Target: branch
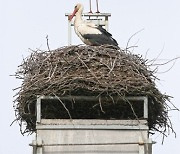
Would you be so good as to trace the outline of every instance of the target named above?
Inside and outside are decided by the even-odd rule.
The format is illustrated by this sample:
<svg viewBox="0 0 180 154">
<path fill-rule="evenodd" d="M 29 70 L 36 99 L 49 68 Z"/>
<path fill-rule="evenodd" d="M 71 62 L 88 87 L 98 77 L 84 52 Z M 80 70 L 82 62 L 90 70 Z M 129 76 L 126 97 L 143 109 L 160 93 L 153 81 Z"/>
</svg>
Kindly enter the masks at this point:
<svg viewBox="0 0 180 154">
<path fill-rule="evenodd" d="M 48 38 L 48 34 L 46 37 L 48 50 L 51 51 L 49 45 Z"/>
<path fill-rule="evenodd" d="M 125 49 L 128 50 L 129 46 L 129 44 L 132 38 L 139 33 L 145 29 L 142 29 L 140 30 L 135 33 L 129 38 Z"/>
</svg>

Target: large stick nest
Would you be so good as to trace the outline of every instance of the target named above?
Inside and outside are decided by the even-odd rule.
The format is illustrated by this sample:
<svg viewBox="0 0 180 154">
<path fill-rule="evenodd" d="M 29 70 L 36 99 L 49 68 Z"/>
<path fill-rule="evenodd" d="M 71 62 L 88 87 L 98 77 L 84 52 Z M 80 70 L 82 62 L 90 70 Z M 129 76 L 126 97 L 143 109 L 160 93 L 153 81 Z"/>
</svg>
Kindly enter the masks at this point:
<svg viewBox="0 0 180 154">
<path fill-rule="evenodd" d="M 143 109 L 140 104 L 127 101 L 119 102 L 115 98 L 120 98 L 125 100 L 125 96 L 147 96 L 149 101 L 149 113 L 148 124 L 151 132 L 158 131 L 163 133 L 166 132 L 167 128 L 171 128 L 170 122 L 168 118 L 168 106 L 166 102 L 169 100 L 168 96 L 161 93 L 157 88 L 155 82 L 157 79 L 147 64 L 147 60 L 126 50 L 117 49 L 112 47 L 102 46 L 93 47 L 91 46 L 69 46 L 50 51 L 32 51 L 31 55 L 26 58 L 19 67 L 15 75 L 17 79 L 22 79 L 22 84 L 16 96 L 15 103 L 15 108 L 17 120 L 21 127 L 23 122 L 26 122 L 26 128 L 21 132 L 23 133 L 35 131 L 36 117 L 35 107 L 37 96 L 45 95 L 46 96 L 55 96 L 59 98 L 59 102 L 55 102 L 53 108 L 47 102 L 42 111 L 42 115 L 46 118 L 58 118 L 91 119 L 141 119 L 142 117 Z M 74 99 L 70 106 L 67 102 L 60 101 L 61 96 L 96 96 L 99 101 L 92 103 L 75 102 Z M 104 97 L 112 98 L 106 101 L 100 100 Z"/>
</svg>

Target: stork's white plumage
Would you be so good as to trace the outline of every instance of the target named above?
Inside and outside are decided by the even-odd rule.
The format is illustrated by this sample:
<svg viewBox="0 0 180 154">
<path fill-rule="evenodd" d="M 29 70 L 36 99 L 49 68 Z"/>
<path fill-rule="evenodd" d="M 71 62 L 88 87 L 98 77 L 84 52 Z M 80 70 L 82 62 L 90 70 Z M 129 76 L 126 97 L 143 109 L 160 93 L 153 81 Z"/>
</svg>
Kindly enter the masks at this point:
<svg viewBox="0 0 180 154">
<path fill-rule="evenodd" d="M 73 20 L 71 19 L 75 16 L 74 26 L 75 30 L 76 33 L 83 42 L 88 45 L 92 45 L 94 46 L 107 44 L 110 45 L 118 46 L 118 44 L 116 40 L 112 38 L 112 35 L 103 28 L 101 27 L 103 26 L 97 26 L 93 23 L 91 22 L 87 22 L 83 21 L 82 17 L 83 9 L 83 5 L 81 4 L 77 4 L 75 7 L 73 14 L 70 17 L 69 15 L 69 20 Z"/>
</svg>

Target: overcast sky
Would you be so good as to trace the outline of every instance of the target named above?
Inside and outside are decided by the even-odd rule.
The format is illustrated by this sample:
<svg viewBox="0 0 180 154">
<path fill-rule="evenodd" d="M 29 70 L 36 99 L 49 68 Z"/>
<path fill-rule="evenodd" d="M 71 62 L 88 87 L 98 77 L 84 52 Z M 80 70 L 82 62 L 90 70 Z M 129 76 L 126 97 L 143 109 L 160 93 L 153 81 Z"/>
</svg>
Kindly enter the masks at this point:
<svg viewBox="0 0 180 154">
<path fill-rule="evenodd" d="M 0 66 L 1 70 L 0 83 L 1 105 L 0 114 L 0 124 L 1 122 L 0 135 L 1 139 L 0 144 L 0 154 L 31 154 L 31 148 L 28 144 L 32 142 L 32 136 L 23 136 L 20 134 L 19 127 L 16 123 L 10 127 L 10 123 L 15 119 L 13 107 L 13 96 L 16 92 L 11 90 L 21 85 L 19 81 L 9 75 L 13 74 L 17 70 L 17 66 L 22 63 L 22 58 L 27 56 L 30 54 L 28 48 L 34 49 L 38 48 L 43 49 L 47 49 L 46 42 L 46 35 L 49 35 L 49 40 L 50 48 L 53 49 L 67 45 L 67 20 L 64 14 L 72 12 L 75 4 L 78 2 L 84 3 L 85 12 L 89 12 L 89 0 L 5 0 L 0 0 L 0 52 Z M 125 47 L 128 40 L 134 33 L 142 29 L 145 29 L 134 37 L 131 42 L 131 46 L 138 42 L 138 47 L 133 52 L 145 56 L 148 49 L 147 58 L 149 59 L 153 59 L 157 57 L 161 51 L 163 48 L 163 50 L 157 62 L 166 62 L 163 60 L 168 60 L 180 56 L 179 48 L 180 42 L 180 0 L 99 0 L 100 10 L 102 12 L 113 14 L 110 20 L 109 30 L 118 42 L 120 47 Z M 174 97 L 171 101 L 178 107 L 180 108 L 180 89 L 180 62 L 178 59 L 172 69 L 166 73 L 162 73 L 170 68 L 173 63 L 160 67 L 156 75 L 161 79 L 157 84 L 162 93 L 166 93 Z M 180 114 L 174 111 L 169 114 L 177 135 L 176 139 L 172 133 L 168 138 L 165 138 L 164 144 L 161 145 L 162 136 L 157 134 L 152 137 L 157 143 L 153 147 L 153 154 L 179 154 L 180 136 Z M 78 44 L 82 43 L 76 35 L 73 35 L 73 44 Z M 95 11 L 95 0 L 93 0 L 93 11 Z"/>
</svg>

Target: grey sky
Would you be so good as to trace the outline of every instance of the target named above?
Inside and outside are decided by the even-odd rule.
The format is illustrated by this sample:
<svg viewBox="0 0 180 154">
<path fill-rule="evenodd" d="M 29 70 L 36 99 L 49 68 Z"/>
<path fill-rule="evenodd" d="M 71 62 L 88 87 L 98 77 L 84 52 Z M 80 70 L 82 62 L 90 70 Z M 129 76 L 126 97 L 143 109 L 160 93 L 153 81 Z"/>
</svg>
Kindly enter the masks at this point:
<svg viewBox="0 0 180 154">
<path fill-rule="evenodd" d="M 32 136 L 23 136 L 20 134 L 19 127 L 16 123 L 11 127 L 9 125 L 14 120 L 13 101 L 15 93 L 12 89 L 19 86 L 21 82 L 9 76 L 15 72 L 18 66 L 22 61 L 23 56 L 25 57 L 29 55 L 28 48 L 34 49 L 38 48 L 43 49 L 47 49 L 46 44 L 46 35 L 49 35 L 49 40 L 50 48 L 54 49 L 62 46 L 67 45 L 67 20 L 64 15 L 65 13 L 73 11 L 74 6 L 78 1 L 85 5 L 85 12 L 89 12 L 89 0 L 22 0 L 0 0 L 0 20 L 1 24 L 0 35 L 0 55 L 1 77 L 0 84 L 1 104 L 0 119 L 1 127 L 0 135 L 1 139 L 0 144 L 0 154 L 31 154 L 31 147 L 27 146 L 32 141 Z M 179 50 L 180 30 L 180 0 L 99 0 L 101 12 L 113 13 L 110 21 L 109 30 L 118 42 L 120 47 L 125 47 L 127 41 L 132 34 L 142 29 L 145 29 L 133 38 L 130 45 L 134 45 L 138 41 L 138 47 L 132 52 L 145 56 L 148 49 L 147 59 L 155 59 L 163 48 L 163 52 L 158 59 L 171 59 L 177 56 L 180 56 Z M 157 83 L 160 90 L 174 97 L 172 101 L 176 106 L 180 108 L 179 100 L 180 100 L 179 88 L 180 84 L 180 70 L 179 72 L 180 61 L 178 60 L 172 69 L 166 73 L 157 73 L 157 75 L 161 80 Z M 177 139 L 172 135 L 165 139 L 164 145 L 161 145 L 161 137 L 157 134 L 152 137 L 158 143 L 153 146 L 153 154 L 169 154 L 173 152 L 175 154 L 179 153 L 180 135 L 180 114 L 174 111 L 170 113 L 172 122 L 177 135 Z M 168 65 L 160 67 L 158 71 L 162 72 L 167 70 L 171 67 L 172 63 Z M 73 35 L 73 44 L 80 44 L 81 42 L 79 38 L 75 35 Z M 92 0 L 93 4 L 93 9 L 95 12 L 95 0 Z M 160 63 L 165 61 L 156 61 Z"/>
</svg>

